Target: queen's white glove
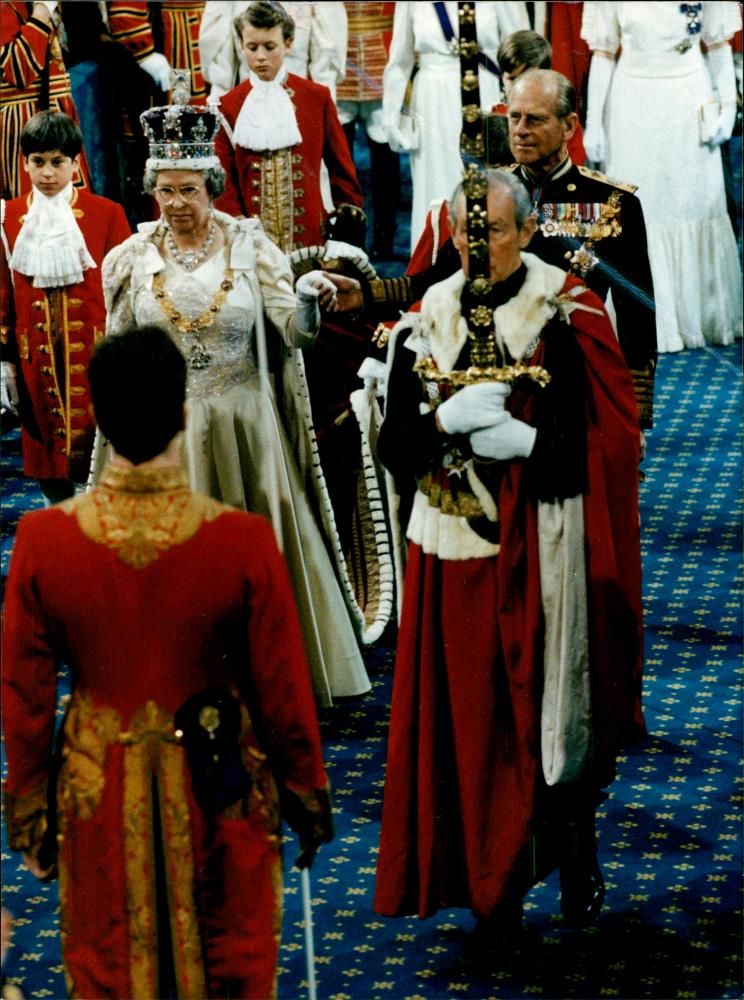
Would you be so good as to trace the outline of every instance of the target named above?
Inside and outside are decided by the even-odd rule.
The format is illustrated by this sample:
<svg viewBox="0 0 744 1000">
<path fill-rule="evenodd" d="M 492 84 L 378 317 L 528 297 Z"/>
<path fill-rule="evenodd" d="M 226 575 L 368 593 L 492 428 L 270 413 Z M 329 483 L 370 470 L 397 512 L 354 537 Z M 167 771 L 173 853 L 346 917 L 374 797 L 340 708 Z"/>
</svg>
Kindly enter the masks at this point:
<svg viewBox="0 0 744 1000">
<path fill-rule="evenodd" d="M 149 74 L 157 86 L 164 91 L 170 90 L 171 84 L 171 67 L 167 59 L 162 53 L 152 52 L 143 58 L 139 63 L 140 68 Z"/>
<path fill-rule="evenodd" d="M 720 111 L 717 122 L 713 129 L 709 143 L 711 147 L 719 146 L 730 139 L 736 119 L 736 82 L 732 51 L 730 45 L 726 43 L 708 51 L 705 58 L 710 78 L 720 105 Z"/>
<path fill-rule="evenodd" d="M 606 142 L 603 124 L 604 107 L 615 67 L 614 59 L 594 52 L 591 60 L 587 96 L 587 117 L 583 141 L 588 161 L 603 164 L 606 158 Z"/>
<path fill-rule="evenodd" d="M 316 336 L 320 323 L 320 314 L 319 297 L 331 301 L 335 300 L 336 292 L 336 286 L 319 270 L 314 270 L 300 276 L 295 285 L 295 291 L 297 299 L 297 305 L 294 316 L 294 321 L 297 331 L 307 336 Z"/>
<path fill-rule="evenodd" d="M 0 364 L 0 407 L 17 415 L 19 398 L 18 394 L 17 385 L 16 366 L 11 362 L 3 360 Z"/>
<path fill-rule="evenodd" d="M 501 461 L 517 458 L 528 458 L 534 447 L 537 432 L 535 428 L 507 413 L 507 419 L 497 425 L 478 430 L 470 434 L 470 443 L 474 454 L 481 457 Z"/>
<path fill-rule="evenodd" d="M 436 413 L 439 424 L 445 433 L 453 435 L 469 433 L 478 429 L 492 426 L 508 419 L 509 415 L 504 406 L 511 390 L 507 383 L 489 382 L 465 386 L 438 407 Z"/>
<path fill-rule="evenodd" d="M 35 0 L 35 4 L 45 7 L 50 15 L 53 15 L 55 11 L 58 6 L 58 0 Z"/>
</svg>

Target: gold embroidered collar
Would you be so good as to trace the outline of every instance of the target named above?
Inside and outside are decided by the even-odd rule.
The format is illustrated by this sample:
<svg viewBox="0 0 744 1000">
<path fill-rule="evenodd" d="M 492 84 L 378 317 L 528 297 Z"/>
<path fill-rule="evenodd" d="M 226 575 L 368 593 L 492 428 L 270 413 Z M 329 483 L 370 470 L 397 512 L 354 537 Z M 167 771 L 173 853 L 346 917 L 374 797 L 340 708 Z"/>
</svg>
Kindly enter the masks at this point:
<svg viewBox="0 0 744 1000">
<path fill-rule="evenodd" d="M 101 488 L 118 492 L 140 494 L 148 494 L 181 490 L 189 491 L 189 486 L 184 470 L 177 466 L 153 466 L 149 463 L 133 466 L 124 466 L 111 463 L 105 468 L 100 481 Z"/>
<path fill-rule="evenodd" d="M 183 470 L 177 467 L 155 467 L 140 466 L 129 468 L 109 464 L 103 475 L 100 485 L 91 492 L 60 505 L 67 513 L 76 516 L 81 531 L 91 540 L 115 551 L 121 561 L 135 569 L 143 569 L 159 558 L 166 551 L 189 540 L 205 522 L 212 521 L 229 508 L 215 500 L 191 492 Z"/>
</svg>

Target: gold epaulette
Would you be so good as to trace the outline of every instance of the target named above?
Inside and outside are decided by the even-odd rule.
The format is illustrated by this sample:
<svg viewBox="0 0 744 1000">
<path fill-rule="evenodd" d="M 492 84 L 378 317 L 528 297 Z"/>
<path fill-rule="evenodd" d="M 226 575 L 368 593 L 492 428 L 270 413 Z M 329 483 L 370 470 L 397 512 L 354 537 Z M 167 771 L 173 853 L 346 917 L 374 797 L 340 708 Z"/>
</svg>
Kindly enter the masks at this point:
<svg viewBox="0 0 744 1000">
<path fill-rule="evenodd" d="M 577 166 L 581 175 L 601 182 L 619 189 L 628 193 L 634 194 L 637 190 L 638 186 L 630 183 L 616 180 L 607 176 L 599 171 L 588 168 L 584 166 Z"/>
</svg>

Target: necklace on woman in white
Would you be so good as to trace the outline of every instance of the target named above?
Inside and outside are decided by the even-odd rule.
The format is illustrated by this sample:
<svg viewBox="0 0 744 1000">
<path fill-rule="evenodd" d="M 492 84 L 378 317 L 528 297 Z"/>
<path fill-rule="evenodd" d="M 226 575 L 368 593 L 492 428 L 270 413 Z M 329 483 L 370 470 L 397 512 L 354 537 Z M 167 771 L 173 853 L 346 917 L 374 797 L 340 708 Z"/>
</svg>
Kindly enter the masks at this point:
<svg viewBox="0 0 744 1000">
<path fill-rule="evenodd" d="M 201 247 L 194 250 L 179 251 L 176 245 L 172 229 L 168 227 L 167 244 L 168 250 L 173 261 L 187 271 L 191 272 L 207 258 L 216 238 L 217 230 L 215 219 L 210 219 L 207 236 Z"/>
</svg>

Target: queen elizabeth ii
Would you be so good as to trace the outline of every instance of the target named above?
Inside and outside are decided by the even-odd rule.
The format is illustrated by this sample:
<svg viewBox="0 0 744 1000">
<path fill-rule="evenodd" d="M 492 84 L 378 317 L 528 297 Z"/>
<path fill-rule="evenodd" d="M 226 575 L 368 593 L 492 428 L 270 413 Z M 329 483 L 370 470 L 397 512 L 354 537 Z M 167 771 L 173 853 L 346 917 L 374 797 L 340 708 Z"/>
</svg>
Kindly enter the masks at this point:
<svg viewBox="0 0 744 1000">
<path fill-rule="evenodd" d="M 321 705 L 336 697 L 363 694 L 370 687 L 355 634 L 362 627 L 351 592 L 312 435 L 300 350 L 313 344 L 320 322 L 319 308 L 335 293 L 318 271 L 299 278 L 296 289 L 286 256 L 265 234 L 258 219 L 236 219 L 214 209 L 213 200 L 223 191 L 225 174 L 214 153 L 214 137 L 220 123 L 213 109 L 182 104 L 150 109 L 141 116 L 150 147 L 144 178 L 144 189 L 154 195 L 161 214 L 156 221 L 141 224 L 138 232 L 106 256 L 101 270 L 108 313 L 107 334 L 114 334 L 134 325 L 155 324 L 167 330 L 188 361 L 188 417 L 182 448 L 192 488 L 236 507 L 264 514 L 270 519 L 289 568 L 300 613 L 315 690 Z"/>
</svg>

